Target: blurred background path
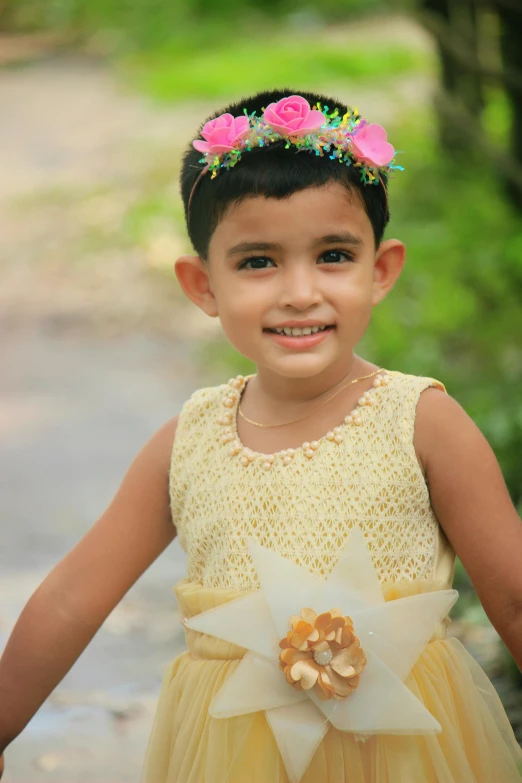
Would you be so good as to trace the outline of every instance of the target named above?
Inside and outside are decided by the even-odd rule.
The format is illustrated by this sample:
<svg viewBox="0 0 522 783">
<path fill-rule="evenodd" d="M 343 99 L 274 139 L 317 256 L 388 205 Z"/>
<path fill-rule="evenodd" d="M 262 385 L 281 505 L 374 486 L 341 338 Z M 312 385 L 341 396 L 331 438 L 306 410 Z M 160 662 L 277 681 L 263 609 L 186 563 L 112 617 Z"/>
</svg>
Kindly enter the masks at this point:
<svg viewBox="0 0 522 783">
<path fill-rule="evenodd" d="M 193 389 L 206 383 L 192 360 L 193 344 L 210 328 L 192 307 L 189 314 L 172 281 L 147 277 L 148 267 L 125 251 L 106 253 L 100 248 L 96 264 L 77 265 L 71 258 L 77 237 L 89 225 L 117 225 L 126 202 L 126 187 L 164 143 L 172 145 L 172 136 L 192 132 L 196 115 L 152 108 L 146 101 L 122 93 L 108 71 L 85 58 L 45 61 L 3 73 L 0 82 L 0 233 L 2 240 L 0 419 L 0 498 L 3 538 L 0 554 L 0 650 L 27 599 L 56 562 L 68 552 L 108 505 L 133 457 L 157 428 L 178 411 Z M 184 575 L 185 555 L 176 542 L 155 563 L 110 616 L 89 647 L 18 740 L 7 750 L 6 782 L 138 780 L 162 675 L 168 661 L 184 647 L 171 585 Z M 99 189 L 114 189 L 117 195 L 99 196 Z"/>
</svg>

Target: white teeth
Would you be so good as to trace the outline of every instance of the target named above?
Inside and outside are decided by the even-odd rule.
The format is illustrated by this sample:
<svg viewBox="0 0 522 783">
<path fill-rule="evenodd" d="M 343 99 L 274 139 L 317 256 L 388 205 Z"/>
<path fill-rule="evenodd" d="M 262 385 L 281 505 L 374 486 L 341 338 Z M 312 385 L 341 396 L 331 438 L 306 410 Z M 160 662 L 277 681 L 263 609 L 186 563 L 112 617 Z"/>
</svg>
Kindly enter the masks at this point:
<svg viewBox="0 0 522 783">
<path fill-rule="evenodd" d="M 324 331 L 327 327 L 326 326 L 320 327 L 316 326 L 316 327 L 295 328 L 291 328 L 287 327 L 273 330 L 280 334 L 284 334 L 288 336 L 297 336 L 314 334 L 320 331 Z"/>
</svg>

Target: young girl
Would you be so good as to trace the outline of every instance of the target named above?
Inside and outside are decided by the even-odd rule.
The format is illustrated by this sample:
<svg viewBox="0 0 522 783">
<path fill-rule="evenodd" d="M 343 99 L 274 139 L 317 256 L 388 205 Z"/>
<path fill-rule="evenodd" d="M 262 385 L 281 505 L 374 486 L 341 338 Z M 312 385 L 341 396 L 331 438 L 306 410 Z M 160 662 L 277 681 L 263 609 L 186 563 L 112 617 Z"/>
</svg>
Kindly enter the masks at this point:
<svg viewBox="0 0 522 783">
<path fill-rule="evenodd" d="M 353 352 L 368 327 L 373 308 L 391 291 L 405 264 L 405 247 L 398 239 L 382 239 L 388 220 L 387 179 L 397 166 L 384 130 L 336 101 L 318 95 L 289 91 L 260 94 L 232 106 L 206 123 L 184 158 L 181 182 L 188 231 L 197 255 L 178 258 L 175 271 L 184 293 L 210 317 L 218 317 L 232 345 L 256 364 L 257 373 L 196 391 L 179 412 L 154 435 L 132 463 L 113 502 L 76 548 L 53 570 L 26 605 L 0 662 L 0 752 L 16 737 L 80 655 L 112 609 L 177 534 L 188 555 L 188 576 L 174 588 L 183 618 L 193 618 L 261 587 L 248 547 L 251 540 L 319 577 L 328 577 L 356 527 L 362 532 L 386 602 L 452 587 L 456 552 L 468 571 L 488 615 L 517 662 L 522 668 L 522 529 L 493 453 L 479 430 L 438 380 L 381 368 Z M 440 725 L 439 733 L 358 735 L 329 726 L 300 779 L 305 783 L 515 783 L 522 754 L 492 684 L 460 643 L 446 634 L 447 618 L 443 618 L 407 677 L 406 686 Z M 246 649 L 186 627 L 188 650 L 168 665 L 141 778 L 144 783 L 287 783 L 292 779 L 263 710 L 225 719 L 211 716 L 211 702 L 238 667 Z M 336 678 L 317 665 L 315 677 L 325 699 L 333 695 Z"/>
</svg>

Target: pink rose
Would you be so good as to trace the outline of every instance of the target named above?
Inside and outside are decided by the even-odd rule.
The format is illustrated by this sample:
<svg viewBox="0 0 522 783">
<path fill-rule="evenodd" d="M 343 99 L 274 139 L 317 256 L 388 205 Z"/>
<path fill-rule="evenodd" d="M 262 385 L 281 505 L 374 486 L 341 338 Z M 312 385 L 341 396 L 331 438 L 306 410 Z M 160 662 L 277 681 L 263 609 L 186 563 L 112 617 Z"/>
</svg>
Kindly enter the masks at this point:
<svg viewBox="0 0 522 783">
<path fill-rule="evenodd" d="M 237 143 L 249 130 L 249 118 L 243 115 L 234 118 L 230 113 L 225 113 L 205 124 L 201 132 L 205 142 L 198 139 L 193 141 L 193 145 L 195 149 L 203 153 L 218 154 L 228 152 L 237 147 Z"/>
<path fill-rule="evenodd" d="M 307 100 L 300 96 L 290 96 L 268 106 L 264 113 L 263 118 L 272 128 L 282 135 L 287 136 L 304 136 L 321 127 L 326 121 L 325 115 L 317 110 L 311 110 L 310 105 Z"/>
<path fill-rule="evenodd" d="M 365 163 L 371 166 L 385 166 L 393 160 L 395 152 L 393 146 L 387 142 L 387 135 L 385 129 L 381 126 L 377 124 L 364 124 L 354 132 L 352 139 L 352 150 L 358 161 Z"/>
</svg>

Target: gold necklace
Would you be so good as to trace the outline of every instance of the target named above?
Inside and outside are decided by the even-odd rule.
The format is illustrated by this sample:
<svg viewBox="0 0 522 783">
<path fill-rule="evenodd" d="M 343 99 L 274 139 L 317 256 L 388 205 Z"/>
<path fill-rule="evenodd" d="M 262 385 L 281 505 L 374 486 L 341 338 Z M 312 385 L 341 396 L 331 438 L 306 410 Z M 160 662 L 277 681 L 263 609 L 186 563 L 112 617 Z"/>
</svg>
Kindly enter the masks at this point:
<svg viewBox="0 0 522 783">
<path fill-rule="evenodd" d="M 330 401 L 342 391 L 349 386 L 361 380 L 371 378 L 381 371 L 385 368 L 380 368 L 372 373 L 352 380 L 339 389 L 329 398 L 322 403 L 313 411 L 300 418 L 287 422 L 276 424 L 263 424 L 252 421 L 242 413 L 240 404 L 238 404 L 238 412 L 241 417 L 248 422 L 256 426 L 265 428 L 283 426 L 297 422 L 310 416 Z"/>
</svg>

